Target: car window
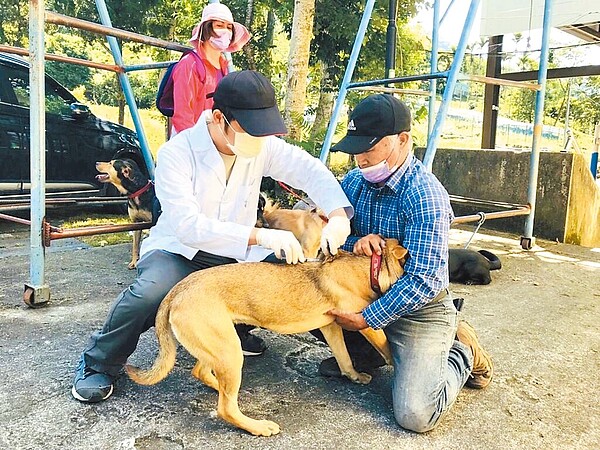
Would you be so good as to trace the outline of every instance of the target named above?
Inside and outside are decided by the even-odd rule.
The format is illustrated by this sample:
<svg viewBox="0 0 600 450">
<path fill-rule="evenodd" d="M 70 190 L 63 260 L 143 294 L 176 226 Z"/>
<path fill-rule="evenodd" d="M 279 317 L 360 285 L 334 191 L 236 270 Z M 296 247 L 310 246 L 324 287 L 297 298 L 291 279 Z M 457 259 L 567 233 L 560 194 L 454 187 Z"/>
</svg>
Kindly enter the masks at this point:
<svg viewBox="0 0 600 450">
<path fill-rule="evenodd" d="M 9 103 L 13 103 L 26 108 L 30 108 L 29 87 L 29 74 L 27 70 L 21 70 L 9 67 L 4 67 L 5 79 L 7 79 L 9 84 L 8 89 L 12 88 L 14 95 L 14 101 L 9 99 Z M 62 97 L 55 86 L 46 79 L 45 91 L 46 107 L 46 112 L 57 114 L 70 115 L 70 99 L 66 99 Z"/>
</svg>

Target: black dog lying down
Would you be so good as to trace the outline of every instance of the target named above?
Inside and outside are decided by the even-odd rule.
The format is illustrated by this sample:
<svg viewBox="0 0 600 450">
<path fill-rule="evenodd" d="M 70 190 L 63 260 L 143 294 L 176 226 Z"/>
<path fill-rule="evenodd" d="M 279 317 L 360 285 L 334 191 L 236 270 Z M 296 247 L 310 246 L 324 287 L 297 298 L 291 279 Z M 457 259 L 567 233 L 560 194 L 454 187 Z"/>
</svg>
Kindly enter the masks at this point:
<svg viewBox="0 0 600 450">
<path fill-rule="evenodd" d="M 499 258 L 491 252 L 484 250 L 475 251 L 466 249 L 449 249 L 449 277 L 451 282 L 455 282 L 467 284 L 489 284 L 491 280 L 490 270 L 497 270 L 501 268 L 501 262 Z"/>
</svg>

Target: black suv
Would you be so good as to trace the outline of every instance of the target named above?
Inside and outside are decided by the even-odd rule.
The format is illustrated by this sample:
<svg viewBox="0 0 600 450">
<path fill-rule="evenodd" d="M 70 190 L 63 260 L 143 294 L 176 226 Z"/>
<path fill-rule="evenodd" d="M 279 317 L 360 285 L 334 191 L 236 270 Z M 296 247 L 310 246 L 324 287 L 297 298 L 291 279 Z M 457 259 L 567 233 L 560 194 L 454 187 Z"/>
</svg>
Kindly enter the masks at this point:
<svg viewBox="0 0 600 450">
<path fill-rule="evenodd" d="M 69 204 L 68 199 L 75 199 L 79 202 L 100 197 L 114 197 L 119 195 L 112 185 L 100 183 L 96 180 L 95 161 L 107 161 L 118 158 L 129 158 L 135 160 L 143 171 L 147 171 L 136 134 L 129 129 L 114 123 L 97 118 L 65 88 L 47 75 L 45 80 L 46 128 L 46 189 L 48 206 Z M 22 58 L 0 53 L 0 210 L 8 210 L 28 208 L 30 188 L 30 153 L 29 108 L 29 63 Z"/>
</svg>

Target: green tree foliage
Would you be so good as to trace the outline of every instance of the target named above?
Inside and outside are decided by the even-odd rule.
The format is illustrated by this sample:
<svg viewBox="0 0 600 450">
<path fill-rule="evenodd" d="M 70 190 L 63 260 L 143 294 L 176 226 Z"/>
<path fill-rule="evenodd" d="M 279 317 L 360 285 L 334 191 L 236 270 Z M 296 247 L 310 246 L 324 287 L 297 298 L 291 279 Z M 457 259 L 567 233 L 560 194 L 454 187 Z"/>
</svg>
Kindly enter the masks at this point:
<svg viewBox="0 0 600 450">
<path fill-rule="evenodd" d="M 29 2 L 26 0 L 4 0 L 0 2 L 0 42 L 7 45 L 23 47 L 27 45 L 28 25 L 28 20 Z"/>
<path fill-rule="evenodd" d="M 573 88 L 571 104 L 571 119 L 578 127 L 582 131 L 593 134 L 595 125 L 600 123 L 600 77 L 597 76 L 581 79 L 577 86 Z"/>
<path fill-rule="evenodd" d="M 81 85 L 86 86 L 92 81 L 92 73 L 91 69 L 85 66 L 71 64 L 51 61 L 46 61 L 46 72 L 67 88 L 72 90 Z M 79 37 L 72 34 L 62 33 L 53 33 L 46 38 L 46 52 L 56 54 L 83 59 L 89 59 L 88 49 L 83 40 Z"/>
<path fill-rule="evenodd" d="M 324 0 L 317 2 L 316 7 L 311 65 L 322 70 L 314 73 L 315 81 L 312 85 L 313 95 L 320 100 L 308 110 L 316 109 L 317 115 L 315 126 L 311 132 L 312 137 L 324 134 L 324 129 L 327 123 L 322 117 L 327 117 L 331 110 L 331 104 L 325 104 L 333 101 L 333 96 L 326 94 L 338 89 L 344 74 L 363 12 L 365 1 Z M 353 81 L 385 78 L 386 35 L 388 23 L 388 1 L 381 0 L 376 3 L 354 72 Z M 409 19 L 416 11 L 416 7 L 424 2 L 420 0 L 400 0 L 398 4 L 396 62 L 396 75 L 401 75 L 416 72 L 423 63 L 425 56 L 423 40 L 405 26 Z M 361 92 L 350 92 L 347 99 L 350 106 L 354 106 L 365 94 Z"/>
</svg>

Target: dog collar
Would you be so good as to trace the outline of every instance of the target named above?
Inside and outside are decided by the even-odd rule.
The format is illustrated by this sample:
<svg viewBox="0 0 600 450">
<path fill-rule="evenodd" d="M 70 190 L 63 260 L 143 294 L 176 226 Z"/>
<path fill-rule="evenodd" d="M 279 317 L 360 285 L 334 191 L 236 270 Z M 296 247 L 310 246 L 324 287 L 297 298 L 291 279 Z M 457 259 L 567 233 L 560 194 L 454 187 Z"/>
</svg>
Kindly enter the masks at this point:
<svg viewBox="0 0 600 450">
<path fill-rule="evenodd" d="M 378 279 L 380 273 L 382 260 L 382 256 L 375 253 L 373 253 L 371 257 L 370 273 L 371 289 L 381 296 L 381 290 Z"/>
<path fill-rule="evenodd" d="M 143 187 L 137 191 L 133 193 L 128 195 L 128 198 L 131 199 L 138 197 L 145 192 L 151 188 L 154 184 L 155 183 L 151 180 L 149 180 L 147 184 Z"/>
</svg>

